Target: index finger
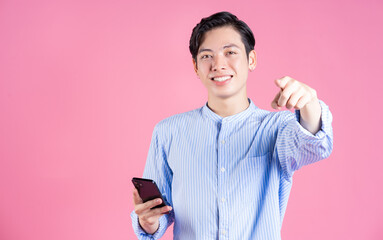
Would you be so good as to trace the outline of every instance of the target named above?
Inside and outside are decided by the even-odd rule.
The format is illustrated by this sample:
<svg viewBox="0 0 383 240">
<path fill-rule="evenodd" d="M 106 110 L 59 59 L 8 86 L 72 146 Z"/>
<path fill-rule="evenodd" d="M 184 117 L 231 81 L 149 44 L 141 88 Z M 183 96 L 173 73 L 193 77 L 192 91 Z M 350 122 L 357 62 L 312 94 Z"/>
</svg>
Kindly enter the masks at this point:
<svg viewBox="0 0 383 240">
<path fill-rule="evenodd" d="M 141 198 L 138 193 L 137 189 L 135 187 L 133 190 L 133 201 L 135 205 L 140 204 L 144 203 L 143 202 Z"/>
<path fill-rule="evenodd" d="M 275 80 L 275 84 L 283 90 L 286 86 L 287 84 L 292 78 L 288 76 L 286 76 Z"/>
</svg>

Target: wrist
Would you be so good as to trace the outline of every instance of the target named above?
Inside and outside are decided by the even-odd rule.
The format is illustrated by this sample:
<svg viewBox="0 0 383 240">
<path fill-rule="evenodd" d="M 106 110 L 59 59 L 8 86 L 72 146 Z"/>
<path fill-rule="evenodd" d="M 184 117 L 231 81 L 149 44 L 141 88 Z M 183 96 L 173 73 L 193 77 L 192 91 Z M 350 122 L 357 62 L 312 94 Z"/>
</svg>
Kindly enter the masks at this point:
<svg viewBox="0 0 383 240">
<path fill-rule="evenodd" d="M 159 222 L 157 219 L 157 222 L 153 224 L 143 224 L 140 222 L 140 218 L 139 217 L 138 222 L 139 224 L 142 229 L 147 233 L 153 235 L 159 228 Z"/>
<path fill-rule="evenodd" d="M 300 123 L 305 129 L 309 131 L 313 134 L 315 134 L 320 130 L 321 126 L 321 107 L 318 98 L 315 97 L 315 98 L 305 105 L 305 107 L 301 109 L 300 114 Z"/>
</svg>

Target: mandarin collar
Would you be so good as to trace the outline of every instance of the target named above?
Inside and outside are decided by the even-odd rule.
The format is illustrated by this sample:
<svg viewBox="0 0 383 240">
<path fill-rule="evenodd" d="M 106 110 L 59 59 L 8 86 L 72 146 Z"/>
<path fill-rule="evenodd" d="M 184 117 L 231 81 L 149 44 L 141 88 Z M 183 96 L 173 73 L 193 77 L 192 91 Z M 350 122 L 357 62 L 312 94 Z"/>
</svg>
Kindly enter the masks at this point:
<svg viewBox="0 0 383 240">
<path fill-rule="evenodd" d="M 258 107 L 254 104 L 252 100 L 248 98 L 249 104 L 249 106 L 243 111 L 233 115 L 225 117 L 222 117 L 215 113 L 208 107 L 208 103 L 205 104 L 202 109 L 202 114 L 206 117 L 217 122 L 223 123 L 224 122 L 233 122 L 240 121 L 249 117 Z"/>
</svg>

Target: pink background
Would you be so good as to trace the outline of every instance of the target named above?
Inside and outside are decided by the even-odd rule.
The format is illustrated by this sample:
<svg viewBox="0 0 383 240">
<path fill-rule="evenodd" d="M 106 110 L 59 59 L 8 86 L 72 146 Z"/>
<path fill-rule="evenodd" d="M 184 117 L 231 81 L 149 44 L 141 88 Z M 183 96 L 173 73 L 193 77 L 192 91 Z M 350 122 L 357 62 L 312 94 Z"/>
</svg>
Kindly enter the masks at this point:
<svg viewBox="0 0 383 240">
<path fill-rule="evenodd" d="M 383 215 L 382 158 L 378 151 L 381 147 L 382 121 L 381 107 L 383 55 L 382 42 L 383 2 L 370 0 L 326 1 L 208 1 L 196 0 L 187 2 L 141 1 L 21 1 L 1 0 L 0 8 L 0 240 L 135 239 L 129 214 L 133 209 L 130 178 L 142 175 L 153 128 L 158 121 L 173 114 L 201 107 L 206 101 L 205 89 L 194 74 L 188 44 L 191 31 L 201 18 L 223 10 L 231 11 L 251 27 L 255 35 L 258 64 L 256 70 L 249 75 L 248 93 L 257 106 L 272 111 L 270 103 L 278 91 L 272 80 L 287 75 L 307 84 L 317 90 L 319 98 L 329 105 L 334 117 L 334 149 L 330 158 L 299 170 L 294 176 L 294 182 L 282 230 L 283 239 L 383 239 Z M 165 239 L 172 239 L 172 229 L 168 229 Z"/>
</svg>

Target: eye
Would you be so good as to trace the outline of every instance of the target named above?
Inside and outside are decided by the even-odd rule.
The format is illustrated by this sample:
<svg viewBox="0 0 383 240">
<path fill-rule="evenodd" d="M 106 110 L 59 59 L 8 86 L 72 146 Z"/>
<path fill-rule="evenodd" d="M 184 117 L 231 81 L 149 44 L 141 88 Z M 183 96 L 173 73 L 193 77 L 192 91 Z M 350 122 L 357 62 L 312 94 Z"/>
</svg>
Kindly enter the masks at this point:
<svg viewBox="0 0 383 240">
<path fill-rule="evenodd" d="M 229 52 L 226 53 L 230 55 L 235 55 L 237 53 L 233 51 L 229 51 Z"/>
<path fill-rule="evenodd" d="M 206 59 L 211 57 L 211 55 L 205 55 L 201 56 L 201 59 Z"/>
</svg>

